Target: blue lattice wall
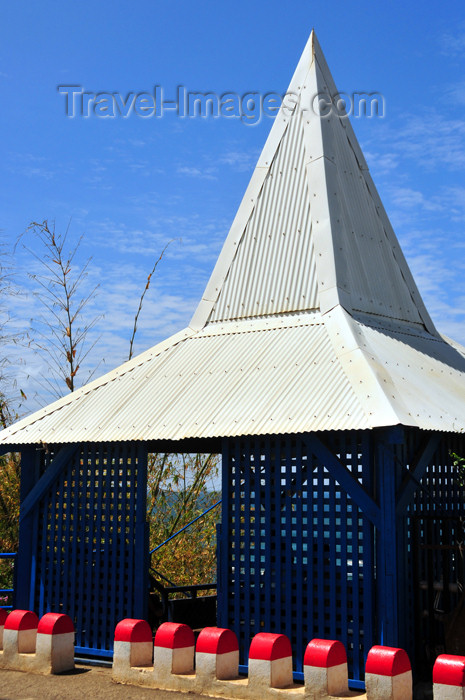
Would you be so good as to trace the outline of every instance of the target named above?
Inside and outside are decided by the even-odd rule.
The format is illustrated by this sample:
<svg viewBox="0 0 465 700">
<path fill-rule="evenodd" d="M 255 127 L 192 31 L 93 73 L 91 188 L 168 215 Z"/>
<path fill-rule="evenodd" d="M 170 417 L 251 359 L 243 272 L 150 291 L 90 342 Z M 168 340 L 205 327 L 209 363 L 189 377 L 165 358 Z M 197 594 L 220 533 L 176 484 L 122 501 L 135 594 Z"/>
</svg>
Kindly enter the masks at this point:
<svg viewBox="0 0 465 700">
<path fill-rule="evenodd" d="M 435 653 L 446 650 L 446 620 L 465 599 L 464 536 L 465 498 L 449 451 L 465 454 L 464 438 L 399 428 L 386 430 L 225 439 L 223 443 L 223 512 L 218 541 L 218 625 L 234 629 L 240 639 L 241 663 L 246 664 L 250 639 L 259 631 L 286 633 L 292 641 L 296 673 L 301 672 L 305 645 L 314 637 L 341 640 L 347 647 L 351 678 L 361 680 L 367 652 L 375 642 L 405 647 L 417 668 L 429 668 Z M 146 518 L 146 445 L 136 443 L 63 445 L 46 449 L 25 448 L 22 454 L 20 540 L 17 566 L 16 607 L 33 609 L 40 615 L 48 611 L 67 612 L 75 620 L 78 651 L 111 656 L 114 627 L 124 617 L 146 617 L 148 590 L 148 550 Z"/>
<path fill-rule="evenodd" d="M 421 675 L 425 654 L 444 651 L 444 625 L 438 625 L 438 589 L 446 615 L 455 611 L 465 585 L 461 544 L 464 534 L 465 498 L 452 465 L 451 448 L 464 454 L 463 439 L 418 430 L 397 428 L 387 430 L 332 433 L 315 435 L 238 438 L 225 441 L 223 451 L 223 515 L 219 538 L 219 625 L 233 628 L 240 638 L 241 664 L 247 664 L 247 652 L 252 636 L 260 631 L 283 632 L 291 638 L 296 672 L 301 672 L 305 645 L 314 637 L 341 640 L 347 647 L 351 679 L 361 680 L 368 650 L 374 644 L 401 646 L 407 650 Z"/>
<path fill-rule="evenodd" d="M 463 633 L 463 622 L 457 619 L 458 626 L 451 624 L 463 608 L 465 592 L 465 491 L 463 485 L 463 477 L 454 466 L 452 452 L 465 456 L 465 442 L 461 435 L 444 435 L 422 472 L 416 475 L 416 487 L 411 501 L 403 516 L 406 543 L 404 554 L 406 560 L 405 593 L 405 610 L 403 616 L 403 636 L 414 651 L 415 665 L 420 675 L 429 676 L 437 654 L 445 652 L 465 654 L 465 641 L 460 643 Z M 415 455 L 421 447 L 423 436 L 412 430 L 407 432 L 400 459 L 405 463 L 410 455 Z"/>
<path fill-rule="evenodd" d="M 374 577 L 373 544 L 373 525 L 316 455 L 321 451 L 321 445 L 316 449 L 315 436 L 297 437 L 255 438 L 231 440 L 226 443 L 223 455 L 223 511 L 220 548 L 219 583 L 219 625 L 233 628 L 240 638 L 241 664 L 247 663 L 246 655 L 252 635 L 261 631 L 284 633 L 292 640 L 296 671 L 301 671 L 305 645 L 313 638 L 339 639 L 346 645 L 353 677 L 358 678 L 364 665 L 364 650 L 372 645 L 374 620 L 373 581 Z M 369 434 L 350 433 L 333 436 L 332 449 L 344 466 L 369 493 L 372 488 L 371 452 Z"/>
<path fill-rule="evenodd" d="M 24 458 L 24 469 L 33 485 L 28 500 L 23 501 L 19 555 L 17 605 L 34 610 L 40 615 L 50 611 L 68 613 L 75 623 L 77 653 L 88 653 L 99 656 L 111 656 L 115 625 L 125 617 L 146 617 L 148 593 L 148 544 L 146 524 L 146 450 L 136 443 L 100 445 L 92 444 L 72 449 L 68 447 L 30 452 Z"/>
</svg>

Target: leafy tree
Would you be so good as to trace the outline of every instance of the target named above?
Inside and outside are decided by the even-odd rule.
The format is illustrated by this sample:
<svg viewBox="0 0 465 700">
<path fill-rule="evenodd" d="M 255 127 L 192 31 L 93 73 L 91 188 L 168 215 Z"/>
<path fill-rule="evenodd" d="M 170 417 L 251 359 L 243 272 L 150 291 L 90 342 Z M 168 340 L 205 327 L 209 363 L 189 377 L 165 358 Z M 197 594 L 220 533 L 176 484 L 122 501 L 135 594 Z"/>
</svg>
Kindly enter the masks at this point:
<svg viewBox="0 0 465 700">
<path fill-rule="evenodd" d="M 17 552 L 18 543 L 19 499 L 20 466 L 19 455 L 14 453 L 0 455 L 0 552 Z M 14 286 L 12 282 L 10 262 L 8 252 L 3 245 L 0 249 L 0 345 L 2 349 L 10 343 L 17 343 L 20 339 L 18 334 L 10 332 L 11 318 L 6 303 L 15 292 Z M 6 428 L 12 421 L 14 417 L 11 407 L 16 396 L 13 384 L 9 375 L 8 362 L 8 355 L 3 351 L 0 355 L 0 429 Z M 11 588 L 13 584 L 13 559 L 0 559 L 0 589 Z M 0 594 L 0 606 L 10 602 L 7 596 Z"/>
<path fill-rule="evenodd" d="M 216 485 L 218 474 L 218 456 L 213 454 L 183 454 L 177 455 L 159 453 L 149 455 L 148 480 L 148 516 L 150 523 L 150 550 L 154 549 L 188 524 L 221 498 Z M 198 584 L 216 581 L 216 526 L 219 516 L 219 509 L 214 509 L 153 554 L 151 564 L 155 570 L 178 585 Z"/>
<path fill-rule="evenodd" d="M 20 469 L 20 459 L 18 453 L 8 453 L 0 457 L 0 552 L 16 552 L 18 548 L 19 499 Z M 13 588 L 13 580 L 14 560 L 9 558 L 0 559 L 0 589 Z M 0 593 L 0 605 L 12 604 L 9 596 Z"/>
</svg>

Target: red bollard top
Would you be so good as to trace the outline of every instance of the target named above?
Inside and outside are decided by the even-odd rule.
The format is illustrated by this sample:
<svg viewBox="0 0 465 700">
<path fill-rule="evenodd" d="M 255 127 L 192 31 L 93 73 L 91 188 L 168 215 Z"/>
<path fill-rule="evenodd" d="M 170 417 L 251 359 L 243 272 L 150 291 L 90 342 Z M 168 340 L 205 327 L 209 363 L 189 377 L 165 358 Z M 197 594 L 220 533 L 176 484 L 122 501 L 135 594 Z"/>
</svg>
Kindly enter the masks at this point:
<svg viewBox="0 0 465 700">
<path fill-rule="evenodd" d="M 323 668 L 329 668 L 347 663 L 347 659 L 346 650 L 344 646 L 340 641 L 332 640 L 313 639 L 307 646 L 304 657 L 304 666 L 309 666 Z"/>
<path fill-rule="evenodd" d="M 197 640 L 196 651 L 200 653 L 221 654 L 238 651 L 239 647 L 237 637 L 233 631 L 225 628 L 207 627 L 200 632 Z"/>
<path fill-rule="evenodd" d="M 74 633 L 74 626 L 70 617 L 66 614 L 49 612 L 43 615 L 38 624 L 38 634 L 50 634 L 52 635 L 68 633 Z"/>
<path fill-rule="evenodd" d="M 114 641 L 123 642 L 152 642 L 152 631 L 149 624 L 145 620 L 126 618 L 118 623 L 115 629 Z"/>
<path fill-rule="evenodd" d="M 365 672 L 377 675 L 390 676 L 395 676 L 411 670 L 411 666 L 409 658 L 407 654 L 403 649 L 384 646 L 373 646 L 368 655 L 366 663 Z"/>
<path fill-rule="evenodd" d="M 441 684 L 458 687 L 465 687 L 465 657 L 446 654 L 442 654 L 436 660 L 433 669 L 433 683 Z"/>
<path fill-rule="evenodd" d="M 37 616 L 33 611 L 19 610 L 12 610 L 5 620 L 5 629 L 21 631 L 33 629 L 37 629 L 39 621 Z"/>
<path fill-rule="evenodd" d="M 161 647 L 171 649 L 176 649 L 180 648 L 193 647 L 195 643 L 192 629 L 187 625 L 179 623 L 165 622 L 158 629 L 155 636 L 154 645 L 156 647 Z"/>
<path fill-rule="evenodd" d="M 253 638 L 250 646 L 249 655 L 250 659 L 264 660 L 271 661 L 292 656 L 292 651 L 290 642 L 287 636 L 282 634 L 264 633 L 258 633 Z"/>
</svg>

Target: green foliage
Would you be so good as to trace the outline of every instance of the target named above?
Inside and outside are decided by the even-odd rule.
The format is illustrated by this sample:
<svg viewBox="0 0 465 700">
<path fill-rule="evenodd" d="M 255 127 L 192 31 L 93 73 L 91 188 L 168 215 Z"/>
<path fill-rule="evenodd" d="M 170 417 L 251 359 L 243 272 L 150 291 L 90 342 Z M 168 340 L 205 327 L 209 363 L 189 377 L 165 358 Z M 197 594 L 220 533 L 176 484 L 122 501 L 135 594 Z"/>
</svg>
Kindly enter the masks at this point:
<svg viewBox="0 0 465 700">
<path fill-rule="evenodd" d="M 21 389 L 17 390 L 9 372 L 9 359 L 8 346 L 14 345 L 21 342 L 22 338 L 20 334 L 11 331 L 12 320 L 9 309 L 11 300 L 17 293 L 12 276 L 12 267 L 10 255 L 5 245 L 0 239 L 0 344 L 2 352 L 0 352 L 0 430 L 8 427 L 17 417 L 13 406 L 19 407 L 25 396 Z M 18 547 L 20 484 L 20 455 L 15 453 L 0 455 L 0 552 L 12 553 L 17 551 Z M 0 559 L 0 589 L 13 588 L 14 559 Z M 11 603 L 11 600 L 1 600 L 0 605 Z M 0 593 L 0 599 L 6 597 Z"/>
<path fill-rule="evenodd" d="M 453 465 L 456 470 L 457 475 L 456 479 L 459 486 L 464 487 L 465 485 L 465 457 L 460 456 L 454 452 L 450 452 L 450 455 L 453 459 Z"/>
<path fill-rule="evenodd" d="M 20 455 L 16 453 L 8 453 L 0 456 L 0 552 L 16 552 L 18 548 L 20 488 Z M 0 589 L 13 588 L 13 572 L 14 564 L 13 559 L 0 559 Z M 11 419 L 8 406 L 3 397 L 0 397 L 0 421 L 3 428 L 7 427 Z M 0 600 L 0 605 L 7 604 L 7 600 Z M 0 599 L 5 597 L 1 593 Z"/>
<path fill-rule="evenodd" d="M 148 517 L 150 524 L 150 550 L 155 548 L 219 500 L 220 496 L 214 485 L 218 475 L 218 456 L 213 454 L 178 454 L 157 453 L 149 456 L 148 477 Z M 152 555 L 152 566 L 166 577 L 178 585 L 212 582 L 216 580 L 216 524 L 220 516 L 219 508 L 213 510 Z"/>
</svg>

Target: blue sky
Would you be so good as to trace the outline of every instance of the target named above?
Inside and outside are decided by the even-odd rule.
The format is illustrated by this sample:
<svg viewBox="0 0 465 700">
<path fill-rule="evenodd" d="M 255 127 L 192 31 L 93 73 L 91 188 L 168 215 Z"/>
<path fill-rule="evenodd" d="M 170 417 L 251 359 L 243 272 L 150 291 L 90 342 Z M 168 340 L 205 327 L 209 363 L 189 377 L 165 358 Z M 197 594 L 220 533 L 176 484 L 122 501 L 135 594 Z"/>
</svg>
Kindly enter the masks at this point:
<svg viewBox="0 0 465 700">
<path fill-rule="evenodd" d="M 164 245 L 174 238 L 154 280 L 141 317 L 135 351 L 143 350 L 186 326 L 202 293 L 272 123 L 268 116 L 253 126 L 235 118 L 182 119 L 172 112 L 160 118 L 142 118 L 133 113 L 128 118 L 66 117 L 64 96 L 57 91 L 58 85 L 78 85 L 88 92 L 152 92 L 155 85 L 162 85 L 166 99 L 174 99 L 177 84 L 191 91 L 284 93 L 313 26 L 339 89 L 347 94 L 355 91 L 378 92 L 385 97 L 385 118 L 359 118 L 352 121 L 377 186 L 427 306 L 439 330 L 465 344 L 465 259 L 465 10 L 461 1 L 427 4 L 408 0 L 385 3 L 361 0 L 349 3 L 321 1 L 213 2 L 201 0 L 68 2 L 17 2 L 0 4 L 1 230 L 10 248 L 32 220 L 55 220 L 58 230 L 70 225 L 71 238 L 83 234 L 82 259 L 93 256 L 87 285 L 101 284 L 90 313 L 103 315 L 91 338 L 98 341 L 88 359 L 89 369 L 100 361 L 98 374 L 126 360 L 134 313 L 148 273 Z M 38 265 L 20 245 L 13 256 L 17 283 L 22 292 L 9 305 L 16 329 L 24 329 L 41 312 L 27 273 Z M 26 411 L 47 399 L 36 381 L 45 370 L 43 361 L 26 348 L 10 351 L 10 375 L 29 396 Z"/>
</svg>

